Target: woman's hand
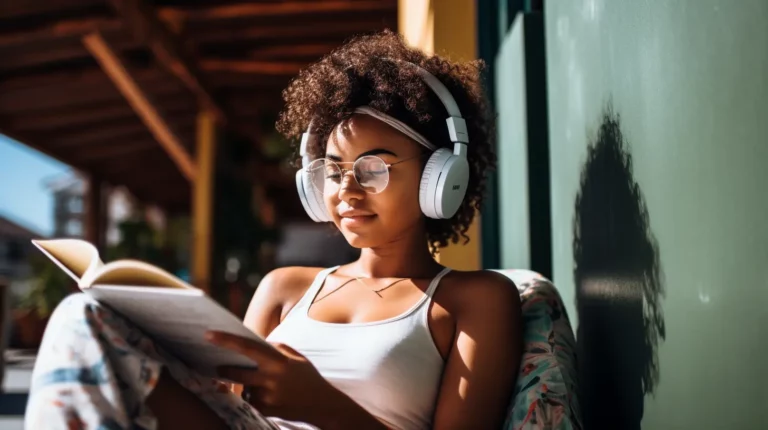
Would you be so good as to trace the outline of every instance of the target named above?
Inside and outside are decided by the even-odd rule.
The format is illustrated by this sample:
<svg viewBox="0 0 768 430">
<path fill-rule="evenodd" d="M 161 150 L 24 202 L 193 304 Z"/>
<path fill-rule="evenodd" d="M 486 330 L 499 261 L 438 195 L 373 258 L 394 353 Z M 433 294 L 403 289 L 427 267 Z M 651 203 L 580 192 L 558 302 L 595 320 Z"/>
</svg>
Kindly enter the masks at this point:
<svg viewBox="0 0 768 430">
<path fill-rule="evenodd" d="M 257 369 L 225 366 L 218 369 L 218 376 L 243 385 L 243 392 L 247 395 L 249 403 L 265 416 L 274 416 L 289 420 L 309 422 L 316 421 L 317 414 L 322 412 L 322 405 L 335 390 L 330 384 L 304 356 L 285 344 L 273 344 L 274 350 L 256 341 L 224 332 L 211 331 L 207 333 L 207 340 L 217 346 L 234 351 L 252 359 L 258 365 Z"/>
</svg>

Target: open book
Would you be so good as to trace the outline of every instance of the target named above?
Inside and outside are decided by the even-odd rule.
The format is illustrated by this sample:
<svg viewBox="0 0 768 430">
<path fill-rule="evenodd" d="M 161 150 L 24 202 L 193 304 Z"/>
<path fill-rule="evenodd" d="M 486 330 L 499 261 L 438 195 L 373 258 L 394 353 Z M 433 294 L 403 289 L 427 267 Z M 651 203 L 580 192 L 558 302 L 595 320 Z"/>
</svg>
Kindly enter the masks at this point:
<svg viewBox="0 0 768 430">
<path fill-rule="evenodd" d="M 218 330 L 249 338 L 267 344 L 264 340 L 243 325 L 239 319 L 201 291 L 169 273 L 150 264 L 134 260 L 122 260 L 104 264 L 101 260 L 97 249 L 86 241 L 74 239 L 56 239 L 52 240 L 33 240 L 34 245 L 78 283 L 78 287 L 101 303 L 115 310 L 153 339 L 166 351 L 203 375 L 214 377 L 216 367 L 224 365 L 256 367 L 256 363 L 250 359 L 234 352 L 216 347 L 205 340 L 204 333 L 208 330 Z"/>
</svg>

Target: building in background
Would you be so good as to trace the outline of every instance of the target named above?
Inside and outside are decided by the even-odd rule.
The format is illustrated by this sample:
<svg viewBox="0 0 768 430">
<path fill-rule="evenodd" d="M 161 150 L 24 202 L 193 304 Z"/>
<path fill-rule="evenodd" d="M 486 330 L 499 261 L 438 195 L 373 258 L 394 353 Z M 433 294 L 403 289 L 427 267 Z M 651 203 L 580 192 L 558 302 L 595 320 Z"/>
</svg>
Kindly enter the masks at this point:
<svg viewBox="0 0 768 430">
<path fill-rule="evenodd" d="M 84 207 L 85 183 L 79 174 L 71 172 L 45 181 L 45 187 L 51 192 L 53 200 L 53 237 L 82 237 L 84 233 L 84 216 L 85 212 Z"/>
<path fill-rule="evenodd" d="M 79 173 L 72 171 L 64 175 L 51 178 L 45 181 L 44 185 L 51 193 L 54 201 L 53 208 L 53 237 L 69 237 L 82 238 L 85 234 L 85 198 L 87 191 L 87 180 Z M 106 245 L 112 245 L 118 243 L 120 239 L 119 224 L 134 215 L 137 209 L 134 197 L 123 187 L 109 188 L 106 194 Z"/>
<path fill-rule="evenodd" d="M 31 252 L 34 252 L 34 247 L 31 243 L 32 239 L 43 237 L 42 235 L 22 226 L 15 222 L 7 218 L 0 215 L 0 277 L 5 278 L 12 281 L 27 278 L 30 274 L 30 269 L 28 258 Z"/>
<path fill-rule="evenodd" d="M 7 293 L 14 297 L 20 297 L 27 290 L 32 272 L 30 261 L 30 254 L 37 252 L 30 240 L 45 236 L 20 225 L 6 217 L 0 215 L 0 280 L 4 281 L 8 289 Z"/>
</svg>

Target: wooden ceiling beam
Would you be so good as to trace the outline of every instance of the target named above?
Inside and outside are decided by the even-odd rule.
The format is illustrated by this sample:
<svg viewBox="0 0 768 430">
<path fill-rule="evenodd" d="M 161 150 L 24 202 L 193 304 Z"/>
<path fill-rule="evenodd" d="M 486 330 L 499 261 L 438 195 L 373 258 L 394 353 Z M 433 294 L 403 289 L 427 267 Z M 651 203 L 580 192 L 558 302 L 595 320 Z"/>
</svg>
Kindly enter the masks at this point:
<svg viewBox="0 0 768 430">
<path fill-rule="evenodd" d="M 257 79 L 250 75 L 232 72 L 221 72 L 209 73 L 210 81 L 219 92 L 223 101 L 233 113 L 236 113 L 236 107 L 230 104 L 221 92 L 231 89 L 238 89 L 253 92 L 257 91 L 261 94 L 277 95 L 278 99 L 282 90 L 289 84 L 291 76 L 269 75 L 265 75 L 261 76 Z"/>
<path fill-rule="evenodd" d="M 55 0 L 33 1 L 25 0 L 27 1 L 9 1 L 3 2 L 0 6 L 0 18 L 4 19 L 17 18 L 32 15 L 44 15 L 54 13 L 67 13 L 71 14 L 80 11 L 84 8 L 88 8 L 97 7 L 103 4 L 103 0 L 80 0 L 76 1 L 68 0 Z"/>
<path fill-rule="evenodd" d="M 120 144 L 105 144 L 95 148 L 79 151 L 74 151 L 72 157 L 82 164 L 88 164 L 101 161 L 108 158 L 120 157 L 137 153 L 144 153 L 153 150 L 157 150 L 157 143 L 153 141 L 137 141 L 133 142 Z"/>
<path fill-rule="evenodd" d="M 301 58 L 319 58 L 329 53 L 339 46 L 341 43 L 307 43 L 303 44 L 285 44 L 267 45 L 260 47 L 251 49 L 247 51 L 247 56 L 253 60 L 267 60 Z"/>
<path fill-rule="evenodd" d="M 311 2 L 303 1 L 284 1 L 277 3 L 248 3 L 225 5 L 203 8 L 188 8 L 166 7 L 158 9 L 160 18 L 166 20 L 176 20 L 180 18 L 193 21 L 264 17 L 286 16 L 301 14 L 335 13 L 344 12 L 385 12 L 397 10 L 397 1 L 373 0 L 361 1 L 335 0 L 315 1 Z"/>
<path fill-rule="evenodd" d="M 43 40 L 66 37 L 79 37 L 97 31 L 105 32 L 118 30 L 123 27 L 120 21 L 112 18 L 102 17 L 96 18 L 84 18 L 64 20 L 51 23 L 46 23 L 32 29 L 6 32 L 0 33 L 0 48 L 11 47 L 17 45 L 27 44 Z"/>
<path fill-rule="evenodd" d="M 4 71 L 25 68 L 45 66 L 75 60 L 75 61 L 90 58 L 90 54 L 78 40 L 71 45 L 63 46 L 55 48 L 39 49 L 17 49 L 12 52 L 5 55 L 3 60 L 0 64 L 0 70 Z M 141 46 L 131 38 L 110 37 L 115 48 L 121 50 L 134 49 Z"/>
<path fill-rule="evenodd" d="M 141 176 L 164 175 L 179 179 L 179 182 L 184 182 L 183 176 L 179 175 L 168 158 L 160 152 L 147 154 L 139 153 L 129 154 L 121 157 L 109 159 L 99 164 L 98 168 L 111 173 L 117 176 L 124 175 Z"/>
<path fill-rule="evenodd" d="M 233 107 L 236 112 L 241 112 L 245 114 L 249 114 L 261 110 L 273 110 L 272 107 L 282 103 L 281 93 L 278 91 L 267 92 L 245 91 L 233 91 L 226 95 L 225 100 Z"/>
<path fill-rule="evenodd" d="M 267 75 L 290 76 L 296 75 L 307 64 L 302 62 L 276 61 L 242 60 L 206 58 L 200 60 L 200 65 L 201 69 L 207 72 L 228 72 L 255 75 Z"/>
<path fill-rule="evenodd" d="M 56 137 L 49 138 L 51 148 L 57 149 L 78 150 L 82 149 L 86 150 L 98 146 L 108 146 L 117 141 L 124 142 L 127 140 L 141 140 L 151 137 L 152 135 L 147 126 L 141 122 L 132 118 L 124 123 L 116 123 L 90 128 L 85 130 L 77 128 L 68 130 L 70 133 L 55 132 Z M 179 128 L 185 127 L 194 122 L 194 114 L 174 118 L 168 117 L 162 117 L 176 133 Z"/>
<path fill-rule="evenodd" d="M 0 80 L 0 93 L 4 93 L 15 90 L 32 88 L 70 86 L 79 84 L 90 85 L 104 83 L 108 83 L 109 81 L 101 68 L 96 65 L 91 66 L 65 70 L 41 72 L 21 75 L 14 77 L 4 78 Z M 140 69 L 134 69 L 132 73 L 138 80 L 145 81 L 161 79 L 165 77 L 161 70 L 154 68 L 142 68 Z"/>
<path fill-rule="evenodd" d="M 67 130 L 81 128 L 85 126 L 92 127 L 98 127 L 104 123 L 123 119 L 128 120 L 137 118 L 135 111 L 122 98 L 115 102 L 98 103 L 64 110 L 57 109 L 12 117 L 5 122 L 9 128 L 22 131 L 39 131 L 65 133 Z M 159 111 L 166 115 L 172 115 L 182 113 L 188 113 L 193 116 L 197 109 L 194 102 L 185 97 L 164 97 L 156 101 L 156 105 Z"/>
<path fill-rule="evenodd" d="M 320 25 L 314 25 L 303 23 L 296 23 L 289 25 L 263 25 L 255 27 L 236 27 L 208 29 L 203 29 L 187 34 L 189 38 L 198 43 L 204 44 L 211 43 L 236 43 L 242 40 L 275 40 L 288 39 L 292 40 L 339 37 L 348 37 L 355 34 L 372 31 L 383 28 L 380 19 L 374 20 L 361 19 L 349 21 L 333 21 L 325 22 Z"/>
<path fill-rule="evenodd" d="M 99 33 L 93 33 L 83 38 L 83 42 L 137 113 L 142 120 L 182 173 L 190 181 L 194 181 L 196 168 L 192 157 L 187 151 L 182 143 L 141 89 L 133 77 L 129 73 L 111 48 Z"/>
<path fill-rule="evenodd" d="M 80 82 L 76 81 L 5 91 L 0 83 L 0 115 L 14 116 L 19 115 L 30 115 L 34 112 L 49 111 L 55 109 L 73 109 L 79 106 L 101 103 L 116 102 L 124 100 L 123 96 L 116 90 L 114 84 L 100 71 L 101 77 L 97 80 Z M 178 96 L 184 89 L 174 80 L 164 77 L 157 79 L 144 80 L 138 78 L 139 74 L 136 78 L 141 84 L 145 91 L 150 91 L 156 97 L 173 95 Z"/>
<path fill-rule="evenodd" d="M 213 113 L 217 120 L 222 124 L 227 123 L 227 116 L 224 109 L 217 101 L 192 60 L 188 58 L 175 36 L 157 16 L 152 6 L 144 0 L 110 0 L 112 5 L 137 38 L 148 46 L 157 60 L 170 72 L 183 82 L 186 87 L 195 94 L 202 105 Z"/>
<path fill-rule="evenodd" d="M 83 130 L 78 133 L 73 133 L 66 135 L 59 135 L 56 132 L 56 137 L 50 137 L 48 146 L 54 149 L 65 151 L 74 150 L 80 147 L 107 146 L 115 139 L 127 138 L 142 139 L 149 137 L 146 125 L 134 120 L 122 125 Z"/>
<path fill-rule="evenodd" d="M 24 50 L 20 52 L 11 54 L 6 56 L 0 66 L 0 70 L 10 70 L 38 66 L 53 63 L 89 57 L 91 55 L 81 46 L 68 47 L 41 51 L 37 50 Z"/>
</svg>

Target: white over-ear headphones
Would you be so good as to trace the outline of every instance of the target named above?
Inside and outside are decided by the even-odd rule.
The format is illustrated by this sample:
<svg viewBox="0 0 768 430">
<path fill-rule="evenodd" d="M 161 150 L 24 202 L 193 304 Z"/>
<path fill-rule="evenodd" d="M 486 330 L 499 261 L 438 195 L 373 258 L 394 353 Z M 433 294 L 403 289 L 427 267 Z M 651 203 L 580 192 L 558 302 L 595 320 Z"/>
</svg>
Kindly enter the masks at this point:
<svg viewBox="0 0 768 430">
<path fill-rule="evenodd" d="M 465 122 L 457 105 L 450 92 L 438 78 L 415 64 L 407 63 L 415 68 L 423 80 L 437 96 L 450 116 L 446 120 L 450 139 L 453 144 L 453 152 L 445 148 L 440 148 L 433 152 L 425 166 L 420 182 L 419 195 L 420 207 L 425 216 L 435 219 L 449 219 L 458 211 L 466 193 L 469 177 L 469 167 L 467 159 L 467 151 L 468 135 Z M 309 141 L 318 137 L 311 132 L 311 123 L 302 137 L 299 154 L 302 158 L 302 168 L 296 174 L 296 183 L 300 199 L 310 218 L 317 222 L 329 222 L 333 219 L 326 207 L 322 193 L 313 186 L 305 169 L 310 161 L 306 151 Z M 400 123 L 404 127 L 411 129 L 406 124 Z"/>
</svg>

